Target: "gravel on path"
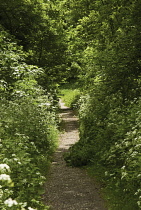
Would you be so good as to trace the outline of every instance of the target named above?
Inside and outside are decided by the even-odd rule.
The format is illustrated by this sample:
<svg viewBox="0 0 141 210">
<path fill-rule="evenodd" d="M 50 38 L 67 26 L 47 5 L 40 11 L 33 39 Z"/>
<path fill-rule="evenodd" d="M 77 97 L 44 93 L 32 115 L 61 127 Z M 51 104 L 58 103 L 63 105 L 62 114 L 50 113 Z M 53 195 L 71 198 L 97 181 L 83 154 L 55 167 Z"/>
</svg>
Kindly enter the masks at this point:
<svg viewBox="0 0 141 210">
<path fill-rule="evenodd" d="M 100 185 L 93 179 L 88 176 L 85 170 L 78 168 L 70 167 L 66 166 L 66 164 L 63 158 L 63 153 L 67 151 L 69 147 L 75 143 L 79 140 L 78 123 L 78 118 L 74 115 L 73 111 L 68 108 L 61 102 L 61 116 L 64 122 L 64 132 L 60 134 L 59 143 L 59 147 L 54 156 L 48 180 L 45 186 L 45 193 L 43 196 L 44 204 L 49 205 L 51 210 L 107 210 L 105 203 L 101 195 L 100 190 Z"/>
</svg>

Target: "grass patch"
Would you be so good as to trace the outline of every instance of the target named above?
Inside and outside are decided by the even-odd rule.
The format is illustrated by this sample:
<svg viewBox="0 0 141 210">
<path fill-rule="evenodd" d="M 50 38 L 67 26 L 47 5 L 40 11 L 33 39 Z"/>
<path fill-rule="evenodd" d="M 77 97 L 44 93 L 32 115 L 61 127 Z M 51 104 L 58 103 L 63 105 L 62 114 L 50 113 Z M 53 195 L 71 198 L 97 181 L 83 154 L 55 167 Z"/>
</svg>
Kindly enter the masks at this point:
<svg viewBox="0 0 141 210">
<path fill-rule="evenodd" d="M 68 83 L 63 85 L 59 88 L 59 97 L 64 101 L 65 105 L 73 109 L 77 109 L 78 107 L 78 101 L 80 97 L 80 95 L 81 93 L 79 88 L 77 84 L 72 83 Z"/>
</svg>

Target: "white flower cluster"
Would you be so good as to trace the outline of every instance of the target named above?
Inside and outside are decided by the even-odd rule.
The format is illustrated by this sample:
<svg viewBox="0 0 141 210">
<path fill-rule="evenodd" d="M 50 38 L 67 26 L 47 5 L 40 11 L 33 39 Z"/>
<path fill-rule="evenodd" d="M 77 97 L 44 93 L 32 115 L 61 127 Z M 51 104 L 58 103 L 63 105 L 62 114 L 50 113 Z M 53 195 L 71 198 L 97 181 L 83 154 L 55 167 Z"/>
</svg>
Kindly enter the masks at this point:
<svg viewBox="0 0 141 210">
<path fill-rule="evenodd" d="M 9 172 L 10 171 L 10 167 L 6 164 L 0 164 L 0 172 L 2 173 Z"/>
<path fill-rule="evenodd" d="M 5 174 L 1 174 L 0 176 L 0 180 L 3 181 L 11 181 L 11 179 L 9 175 Z"/>
<path fill-rule="evenodd" d="M 10 197 L 9 199 L 5 200 L 4 204 L 8 206 L 8 207 L 12 207 L 14 205 L 18 205 L 17 201 L 16 200 L 12 200 Z"/>
<path fill-rule="evenodd" d="M 34 209 L 30 207 L 28 207 L 28 210 L 36 210 L 38 209 Z"/>
</svg>

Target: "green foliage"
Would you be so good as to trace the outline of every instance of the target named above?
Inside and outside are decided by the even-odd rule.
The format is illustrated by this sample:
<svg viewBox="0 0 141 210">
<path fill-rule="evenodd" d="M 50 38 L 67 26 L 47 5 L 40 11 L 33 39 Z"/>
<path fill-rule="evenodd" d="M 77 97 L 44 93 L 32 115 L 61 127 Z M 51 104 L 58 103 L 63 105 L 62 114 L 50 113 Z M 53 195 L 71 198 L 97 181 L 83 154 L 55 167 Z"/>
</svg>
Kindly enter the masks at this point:
<svg viewBox="0 0 141 210">
<path fill-rule="evenodd" d="M 50 1 L 43 0 L 31 1 L 32 0 L 27 1 L 23 0 L 19 1 L 7 1 L 1 0 L 0 10 L 1 16 L 0 20 L 0 24 L 4 27 L 4 29 L 9 31 L 10 34 L 14 35 L 18 41 L 18 44 L 23 46 L 24 52 L 26 52 L 27 58 L 26 56 L 26 61 L 28 64 L 37 65 L 44 68 L 44 75 L 42 75 L 42 83 L 45 87 L 46 82 L 49 76 L 51 82 L 59 82 L 66 76 L 65 63 L 65 56 L 64 52 L 66 48 L 65 38 L 65 34 L 63 34 L 63 28 L 61 22 L 57 5 Z"/>
<path fill-rule="evenodd" d="M 108 193 L 107 199 L 109 200 L 113 207 L 110 209 L 120 209 L 124 205 L 124 209 L 140 209 L 140 192 L 141 188 L 140 183 L 140 167 L 141 163 L 140 156 L 140 143 L 141 145 L 140 136 L 140 112 L 141 106 L 140 99 L 129 103 L 126 106 L 122 104 L 122 97 L 118 95 L 112 95 L 112 97 L 107 97 L 100 101 L 101 106 L 99 102 L 100 98 L 95 97 L 86 96 L 81 100 L 80 111 L 80 141 L 70 149 L 68 153 L 65 158 L 70 165 L 77 166 L 89 165 L 93 167 L 94 166 L 98 165 L 98 168 L 103 168 L 101 175 L 106 184 L 106 193 Z M 127 201 L 130 197 L 130 207 Z M 126 201 L 128 205 L 125 205 Z"/>
<path fill-rule="evenodd" d="M 80 141 L 81 142 L 79 142 L 72 146 L 69 150 L 69 152 L 65 153 L 64 154 L 64 160 L 66 161 L 67 165 L 77 167 L 79 167 L 87 165 L 90 161 L 91 156 L 89 155 L 93 152 L 90 145 L 85 145 L 84 143 Z"/>
<path fill-rule="evenodd" d="M 140 154 L 141 156 L 140 149 L 141 140 L 140 137 L 140 119 L 141 115 L 140 110 L 140 104 L 141 106 L 140 100 L 136 103 L 132 103 L 131 106 L 126 109 L 126 116 L 124 117 L 120 115 L 122 114 L 116 114 L 116 123 L 114 122 L 112 123 L 117 125 L 117 130 L 113 133 L 115 134 L 115 138 L 117 138 L 116 142 L 111 146 L 109 151 L 104 154 L 102 158 L 102 162 L 106 165 L 107 169 L 106 176 L 108 180 L 110 177 L 110 182 L 112 182 L 116 184 L 118 190 L 122 189 L 124 193 L 127 197 L 127 199 L 132 196 L 138 205 L 138 207 L 137 207 L 133 201 L 134 200 L 131 201 L 133 206 L 131 209 L 136 208 L 141 208 L 140 201 L 140 192 L 141 188 L 140 181 L 140 167 L 141 163 Z M 117 123 L 117 119 L 119 118 L 119 115 L 122 120 L 122 126 Z M 109 166 L 113 166 L 111 167 L 109 169 Z M 128 129 L 124 129 L 128 127 Z M 114 119 L 115 121 L 115 118 L 111 118 Z M 128 209 L 128 204 L 127 207 Z"/>
<path fill-rule="evenodd" d="M 83 94 L 80 98 L 79 102 L 80 132 L 80 140 L 77 144 L 73 146 L 65 156 L 66 161 L 71 165 L 77 166 L 81 166 L 89 164 L 93 166 L 97 165 L 102 168 L 103 178 L 107 180 L 106 185 L 114 190 L 116 197 L 119 193 L 121 198 L 114 198 L 110 195 L 110 201 L 115 200 L 111 209 L 141 209 L 140 193 L 141 187 L 139 182 L 140 176 L 140 127 L 138 119 L 140 119 L 140 75 L 141 77 L 140 47 L 141 39 L 138 34 L 141 33 L 139 21 L 141 17 L 139 13 L 140 7 L 139 1 L 101 1 L 97 0 L 93 2 L 82 0 L 81 5 L 71 1 L 67 2 L 69 18 L 67 16 L 68 26 L 67 30 L 68 46 L 67 51 L 69 64 L 70 68 L 75 63 L 75 69 L 83 90 Z M 77 16 L 82 10 L 82 14 Z M 128 201 L 130 197 L 130 204 Z"/>
<path fill-rule="evenodd" d="M 12 87 L 16 81 L 20 79 L 25 70 L 25 68 L 24 64 L 21 64 L 23 55 L 23 53 L 20 47 L 19 48 L 15 42 L 11 42 L 10 35 L 3 30 L 1 26 L 0 39 L 1 50 L 0 57 L 0 64 L 1 70 L 0 74 L 1 82 L 1 90 L 5 90 L 12 88 Z"/>
<path fill-rule="evenodd" d="M 51 111 L 47 104 L 47 99 L 38 102 L 30 97 L 25 99 L 15 100 L 12 102 L 2 101 L 1 104 L 1 142 L 1 153 L 0 157 L 1 163 L 6 164 L 10 166 L 11 172 L 10 176 L 14 184 L 11 194 L 7 196 L 9 196 L 16 199 L 17 202 L 27 203 L 26 206 L 31 206 L 40 209 L 46 209 L 40 202 L 40 197 L 43 192 L 43 183 L 45 182 L 46 178 L 45 178 L 47 171 L 50 159 L 50 157 L 56 146 L 57 133 L 54 114 Z M 6 200 L 5 193 L 3 192 L 4 197 L 4 201 Z M 5 188 L 2 189 L 5 190 Z"/>
<path fill-rule="evenodd" d="M 36 174 L 32 181 L 36 189 L 38 188 L 37 179 L 41 178 L 34 168 L 41 173 L 44 167 L 45 155 L 48 159 L 53 150 L 56 133 L 56 118 L 55 113 L 57 109 L 57 100 L 55 91 L 58 83 L 74 80 L 80 81 L 81 88 L 60 87 L 60 93 L 65 96 L 62 97 L 68 106 L 75 108 L 79 108 L 80 124 L 80 141 L 70 149 L 69 153 L 64 156 L 68 164 L 78 166 L 90 164 L 91 166 L 102 168 L 102 179 L 107 179 L 106 184 L 110 194 L 110 187 L 117 194 L 124 195 L 120 197 L 121 203 L 110 195 L 110 199 L 115 201 L 111 208 L 116 209 L 137 209 L 141 208 L 140 194 L 141 190 L 139 181 L 140 175 L 140 94 L 141 58 L 140 54 L 141 42 L 140 10 L 141 5 L 139 0 L 128 1 L 120 0 L 89 1 L 83 0 L 79 1 L 65 0 L 50 1 L 42 0 L 33 1 L 31 0 L 14 1 L 2 0 L 0 7 L 0 23 L 8 33 L 1 28 L 0 41 L 2 51 L 1 52 L 0 92 L 2 101 L 1 115 L 2 121 L 1 126 L 3 154 L 7 157 L 13 159 L 10 155 L 15 154 L 20 157 L 19 147 L 29 157 L 30 164 L 26 162 L 25 156 L 21 152 L 22 157 L 25 162 L 21 162 L 23 166 L 26 165 L 28 170 L 24 169 L 26 176 L 31 164 L 33 165 L 30 175 Z M 15 175 L 18 170 L 12 161 L 13 169 L 9 162 L 3 162 L 10 165 L 11 171 L 9 182 L 9 190 L 5 191 L 6 183 L 0 192 L 8 199 L 9 195 L 4 193 L 10 192 L 12 199 L 17 199 L 17 201 L 8 201 L 12 203 L 14 209 L 16 202 L 26 202 L 27 197 L 21 192 L 16 194 L 12 183 L 18 188 L 16 184 L 18 179 Z M 38 193 L 34 201 L 30 198 L 33 208 L 42 208 L 35 204 L 38 199 Z M 24 148 L 23 144 L 31 146 L 32 150 L 30 153 L 28 148 Z M 4 205 L 5 197 L 3 198 L 2 203 L 0 203 L 4 210 Z M 32 196 L 32 187 L 28 183 L 30 192 Z M 8 144 L 9 153 L 4 150 Z M 15 39 L 10 34 L 14 35 L 18 41 L 17 45 Z M 27 205 L 19 208 L 27 209 Z M 12 144 L 15 148 L 15 152 L 13 151 Z M 38 68 L 35 64 L 44 68 Z M 19 186 L 23 186 L 19 180 Z M 24 50 L 20 47 L 18 45 L 22 45 Z M 45 154 L 43 158 L 40 153 Z M 130 197 L 130 204 L 127 202 Z M 39 84 L 45 89 L 44 91 Z M 21 140 L 23 143 L 20 147 Z M 17 148 L 15 144 L 19 145 Z"/>
<path fill-rule="evenodd" d="M 51 156 L 57 145 L 57 138 L 58 134 L 57 127 L 57 122 L 58 118 L 56 114 L 57 108 L 58 110 L 57 102 L 54 95 L 49 91 L 45 90 L 38 84 L 37 80 L 43 73 L 43 69 L 39 68 L 36 66 L 26 64 L 23 59 L 25 55 L 22 50 L 22 48 L 17 46 L 16 42 L 10 40 L 14 40 L 8 33 L 2 30 L 0 35 L 1 37 L 0 41 L 2 48 L 1 55 L 0 91 L 1 95 L 0 106 L 0 132 L 1 136 L 0 143 L 0 151 L 1 149 L 0 158 L 0 209 L 5 210 L 10 209 L 15 210 L 19 209 L 20 210 L 45 210 L 50 209 L 41 202 L 41 196 L 43 193 L 43 184 L 45 183 L 49 165 L 50 164 Z"/>
</svg>

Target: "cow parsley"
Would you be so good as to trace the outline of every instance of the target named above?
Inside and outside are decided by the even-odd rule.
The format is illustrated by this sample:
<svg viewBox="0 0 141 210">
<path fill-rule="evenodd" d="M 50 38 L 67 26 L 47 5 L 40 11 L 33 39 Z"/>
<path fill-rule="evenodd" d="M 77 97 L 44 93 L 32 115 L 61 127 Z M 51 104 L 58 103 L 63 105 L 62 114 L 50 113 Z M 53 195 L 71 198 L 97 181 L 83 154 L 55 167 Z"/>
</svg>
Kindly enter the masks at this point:
<svg viewBox="0 0 141 210">
<path fill-rule="evenodd" d="M 11 181 L 11 179 L 9 175 L 5 174 L 1 174 L 0 176 L 0 180 L 5 181 Z"/>
<path fill-rule="evenodd" d="M 18 205 L 17 201 L 15 200 L 13 200 L 10 198 L 6 200 L 5 199 L 4 204 L 8 206 L 8 207 L 12 207 L 14 205 Z"/>
</svg>

